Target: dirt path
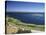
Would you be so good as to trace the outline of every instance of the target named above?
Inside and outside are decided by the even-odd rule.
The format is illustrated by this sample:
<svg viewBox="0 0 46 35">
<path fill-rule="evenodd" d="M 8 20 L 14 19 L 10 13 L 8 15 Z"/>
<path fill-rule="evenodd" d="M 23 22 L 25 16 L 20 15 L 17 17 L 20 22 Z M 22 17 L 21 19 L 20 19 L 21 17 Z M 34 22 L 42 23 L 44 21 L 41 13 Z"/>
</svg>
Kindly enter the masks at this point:
<svg viewBox="0 0 46 35">
<path fill-rule="evenodd" d="M 39 33 L 44 31 L 33 30 L 31 30 L 33 34 L 34 33 Z"/>
</svg>

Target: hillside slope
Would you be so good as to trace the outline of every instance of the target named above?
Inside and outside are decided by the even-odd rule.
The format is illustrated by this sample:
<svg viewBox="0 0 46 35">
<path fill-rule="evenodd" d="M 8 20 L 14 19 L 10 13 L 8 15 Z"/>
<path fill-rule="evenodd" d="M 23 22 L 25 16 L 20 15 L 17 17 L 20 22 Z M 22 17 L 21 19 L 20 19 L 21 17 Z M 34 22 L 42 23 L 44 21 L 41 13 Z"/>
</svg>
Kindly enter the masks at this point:
<svg viewBox="0 0 46 35">
<path fill-rule="evenodd" d="M 14 18 L 8 17 L 6 17 L 6 26 L 7 30 L 6 28 L 6 33 L 10 33 L 8 34 L 13 33 L 11 34 L 16 33 L 29 33 L 33 32 L 33 30 L 37 30 L 37 32 L 41 31 L 42 33 L 44 30 L 44 25 L 42 25 L 30 24 L 22 22 L 19 20 Z M 36 31 L 34 31 L 34 32 L 35 32 Z"/>
</svg>

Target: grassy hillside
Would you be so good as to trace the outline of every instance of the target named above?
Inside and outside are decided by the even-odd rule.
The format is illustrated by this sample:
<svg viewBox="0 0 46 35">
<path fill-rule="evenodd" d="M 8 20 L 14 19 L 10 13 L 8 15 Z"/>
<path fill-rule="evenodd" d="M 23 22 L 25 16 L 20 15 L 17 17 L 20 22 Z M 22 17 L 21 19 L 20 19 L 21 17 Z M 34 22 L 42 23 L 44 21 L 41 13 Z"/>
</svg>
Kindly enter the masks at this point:
<svg viewBox="0 0 46 35">
<path fill-rule="evenodd" d="M 9 26 L 11 29 L 13 28 L 16 27 L 17 29 L 16 30 L 17 33 L 19 30 L 24 30 L 24 31 L 27 30 L 31 32 L 31 30 L 39 30 L 39 31 L 44 31 L 44 29 L 45 28 L 44 25 L 28 24 L 28 23 L 21 22 L 20 20 L 14 18 L 11 18 L 11 17 L 6 17 L 6 26 L 7 26 L 7 32 L 9 32 L 10 33 L 8 29 L 9 29 Z M 15 30 L 14 28 L 13 31 L 11 30 L 11 32 L 15 32 L 14 30 Z M 13 27 L 11 28 L 11 27 Z M 10 26 L 11 26 L 11 27 Z"/>
</svg>

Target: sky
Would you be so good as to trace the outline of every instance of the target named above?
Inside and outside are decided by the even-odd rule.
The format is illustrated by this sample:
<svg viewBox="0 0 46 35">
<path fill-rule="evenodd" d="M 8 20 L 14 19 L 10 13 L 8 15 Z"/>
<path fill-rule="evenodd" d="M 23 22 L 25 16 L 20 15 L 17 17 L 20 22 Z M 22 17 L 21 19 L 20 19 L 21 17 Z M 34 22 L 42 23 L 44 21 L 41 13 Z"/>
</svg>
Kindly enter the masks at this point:
<svg viewBox="0 0 46 35">
<path fill-rule="evenodd" d="M 7 12 L 44 12 L 44 3 L 40 3 L 32 2 L 26 2 L 14 1 L 7 1 L 7 10 L 6 8 Z"/>
</svg>

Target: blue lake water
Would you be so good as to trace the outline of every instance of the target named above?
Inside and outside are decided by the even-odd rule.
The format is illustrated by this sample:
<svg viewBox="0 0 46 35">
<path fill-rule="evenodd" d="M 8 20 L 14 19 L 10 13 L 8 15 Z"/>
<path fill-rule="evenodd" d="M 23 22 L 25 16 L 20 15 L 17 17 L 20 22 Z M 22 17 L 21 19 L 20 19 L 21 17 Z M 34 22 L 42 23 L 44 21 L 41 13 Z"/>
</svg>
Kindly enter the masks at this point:
<svg viewBox="0 0 46 35">
<path fill-rule="evenodd" d="M 16 18 L 22 21 L 23 22 L 28 23 L 37 24 L 41 25 L 42 24 L 43 26 L 44 22 L 44 13 L 17 13 L 13 12 L 9 12 L 5 14 L 11 17 Z"/>
</svg>

